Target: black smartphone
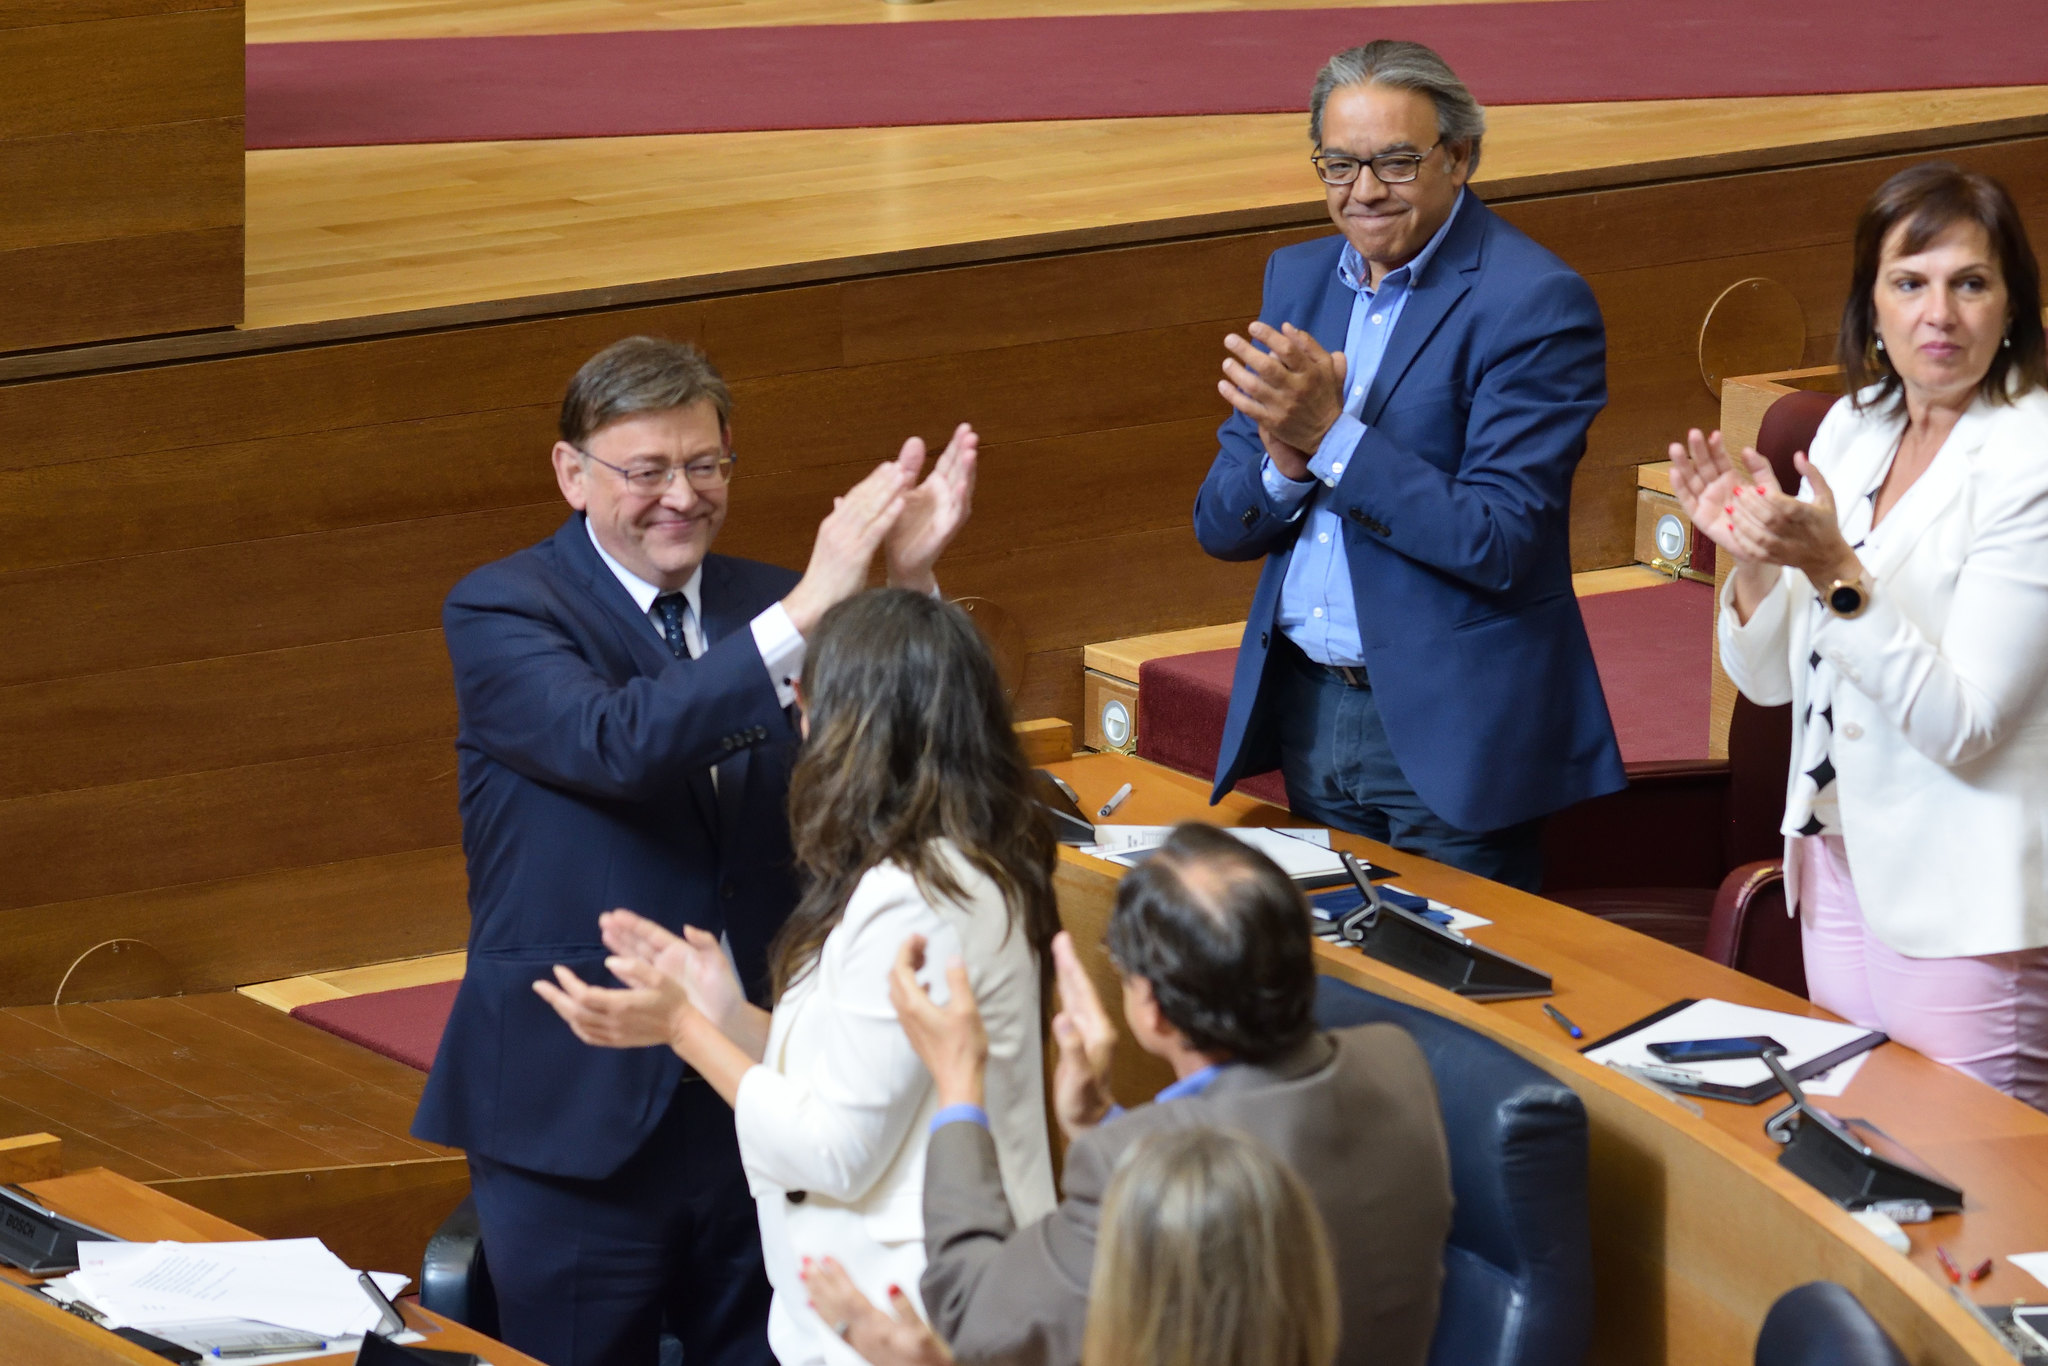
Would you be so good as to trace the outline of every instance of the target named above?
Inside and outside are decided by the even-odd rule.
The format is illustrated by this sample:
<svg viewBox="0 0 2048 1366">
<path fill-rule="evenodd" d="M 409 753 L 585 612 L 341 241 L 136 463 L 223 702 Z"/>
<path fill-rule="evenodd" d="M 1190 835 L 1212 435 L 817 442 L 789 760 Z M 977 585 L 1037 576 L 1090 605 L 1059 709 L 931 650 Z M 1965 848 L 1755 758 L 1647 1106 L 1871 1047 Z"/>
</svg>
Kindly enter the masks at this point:
<svg viewBox="0 0 2048 1366">
<path fill-rule="evenodd" d="M 1767 1050 L 1785 1051 L 1775 1039 L 1765 1036 L 1739 1037 L 1650 1043 L 1646 1047 L 1647 1051 L 1661 1062 L 1676 1064 L 1758 1058 Z"/>
</svg>

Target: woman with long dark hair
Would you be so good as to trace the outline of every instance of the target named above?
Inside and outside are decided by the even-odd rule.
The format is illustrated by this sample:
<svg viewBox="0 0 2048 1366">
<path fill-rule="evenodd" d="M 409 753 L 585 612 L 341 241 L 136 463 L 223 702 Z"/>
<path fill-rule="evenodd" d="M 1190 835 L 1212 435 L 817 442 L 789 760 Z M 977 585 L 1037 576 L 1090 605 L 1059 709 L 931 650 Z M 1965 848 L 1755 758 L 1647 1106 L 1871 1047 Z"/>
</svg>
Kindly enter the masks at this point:
<svg viewBox="0 0 2048 1366">
<path fill-rule="evenodd" d="M 535 986 L 585 1042 L 621 1048 L 666 1042 L 734 1107 L 741 1154 L 759 1210 L 763 1252 L 774 1293 L 769 1340 L 783 1366 L 860 1359 L 807 1304 L 800 1276 L 805 1260 L 832 1256 L 873 1296 L 916 1284 L 923 1267 L 923 1155 L 936 1104 L 930 1078 L 902 1032 L 888 997 L 889 968 L 906 939 L 922 935 L 937 992 L 952 960 L 962 963 L 990 1033 L 987 1116 L 1016 1218 L 1027 1223 L 1052 1208 L 1054 1197 L 1043 1100 L 1041 982 L 1057 920 L 1052 889 L 1054 838 L 1030 798 L 1024 761 L 991 659 L 964 612 L 927 596 L 887 588 L 860 595 L 826 613 L 810 645 L 800 687 L 807 739 L 790 785 L 791 830 L 806 889 L 771 952 L 773 1013 L 749 1003 L 716 939 L 693 928 L 680 937 L 626 910 L 607 913 L 601 924 L 623 990 L 592 987 L 568 972 Z"/>
</svg>

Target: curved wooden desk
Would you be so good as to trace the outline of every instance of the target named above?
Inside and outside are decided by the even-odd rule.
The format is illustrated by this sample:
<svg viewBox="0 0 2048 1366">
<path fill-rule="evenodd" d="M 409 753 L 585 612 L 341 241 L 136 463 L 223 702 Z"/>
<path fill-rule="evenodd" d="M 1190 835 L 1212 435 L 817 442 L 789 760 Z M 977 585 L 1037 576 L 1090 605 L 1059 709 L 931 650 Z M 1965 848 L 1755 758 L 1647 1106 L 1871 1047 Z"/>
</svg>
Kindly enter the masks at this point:
<svg viewBox="0 0 2048 1366">
<path fill-rule="evenodd" d="M 1872 1311 L 1915 1365 L 2012 1366 L 2012 1358 L 1954 1301 L 1933 1252 L 1940 1242 L 1966 1267 L 1995 1256 L 1996 1271 L 1976 1288 L 1983 1301 L 2048 1298 L 2043 1288 L 2002 1258 L 2048 1245 L 2048 1116 L 1893 1043 L 1876 1049 L 1841 1100 L 1819 1102 L 1835 1112 L 1870 1119 L 1963 1187 L 1967 1212 L 1908 1228 L 1913 1253 L 1901 1258 L 1819 1193 L 1782 1169 L 1761 1125 L 1776 1104 L 1748 1107 L 1706 1100 L 1702 1118 L 1610 1070 L 1587 1062 L 1533 1000 L 1484 1005 L 1466 1001 L 1344 948 L 1318 944 L 1320 971 L 1461 1022 L 1508 1047 L 1570 1085 L 1586 1104 L 1591 1126 L 1592 1214 L 1597 1290 L 1593 1361 L 1746 1366 L 1768 1306 L 1784 1291 L 1817 1278 L 1842 1282 Z M 1595 1039 L 1681 997 L 1703 995 L 1795 1013 L 1825 1015 L 1806 1002 L 1717 964 L 1563 906 L 1355 837 L 1339 835 L 1337 842 L 1399 870 L 1398 884 L 1492 919 L 1471 937 L 1553 974 L 1556 1004 Z M 1190 817 L 1240 825 L 1298 824 L 1284 810 L 1234 795 L 1213 810 L 1206 805 L 1207 783 L 1133 758 L 1105 753 L 1053 765 L 1091 812 L 1126 780 L 1134 792 L 1115 814 L 1120 823 L 1163 824 Z M 1120 867 L 1063 848 L 1057 878 L 1061 913 L 1103 987 L 1115 984 L 1106 956 L 1097 952 Z M 1171 1077 L 1128 1045 L 1119 1051 L 1118 1093 L 1126 1100 L 1149 1095 Z"/>
</svg>

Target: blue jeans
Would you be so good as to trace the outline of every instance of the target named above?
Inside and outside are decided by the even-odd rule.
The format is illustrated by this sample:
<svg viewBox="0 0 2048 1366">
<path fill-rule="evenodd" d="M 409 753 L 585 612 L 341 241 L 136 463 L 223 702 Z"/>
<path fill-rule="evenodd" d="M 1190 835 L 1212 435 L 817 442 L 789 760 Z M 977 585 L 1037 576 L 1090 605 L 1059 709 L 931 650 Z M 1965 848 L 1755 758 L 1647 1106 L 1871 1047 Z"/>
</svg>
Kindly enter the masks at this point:
<svg viewBox="0 0 2048 1366">
<path fill-rule="evenodd" d="M 1542 877 L 1542 818 L 1483 833 L 1455 828 L 1429 809 L 1403 774 L 1389 744 L 1370 686 L 1354 686 L 1313 662 L 1282 636 L 1276 639 L 1269 680 L 1289 807 L 1296 816 L 1360 835 L 1523 890 L 1538 891 Z"/>
</svg>

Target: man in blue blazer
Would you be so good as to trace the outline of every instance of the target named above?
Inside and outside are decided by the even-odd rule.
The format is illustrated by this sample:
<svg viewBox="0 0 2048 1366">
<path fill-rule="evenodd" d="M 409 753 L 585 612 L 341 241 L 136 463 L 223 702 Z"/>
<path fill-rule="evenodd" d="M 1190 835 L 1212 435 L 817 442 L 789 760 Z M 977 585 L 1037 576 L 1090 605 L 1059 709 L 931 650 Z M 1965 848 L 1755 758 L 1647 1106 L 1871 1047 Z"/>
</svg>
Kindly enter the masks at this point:
<svg viewBox="0 0 2048 1366">
<path fill-rule="evenodd" d="M 1234 409 L 1194 509 L 1201 545 L 1220 559 L 1266 558 L 1239 653 L 1212 801 L 1246 775 L 1280 768 L 1293 812 L 1531 890 L 1540 883 L 1542 816 L 1624 785 L 1622 766 L 1570 579 L 1569 493 L 1588 427 L 1605 403 L 1603 327 L 1594 296 L 1581 276 L 1488 210 L 1465 186 L 1479 155 L 1485 115 L 1441 57 L 1416 43 L 1381 41 L 1333 56 L 1311 91 L 1311 141 L 1339 236 L 1282 249 L 1269 258 L 1261 317 L 1247 338 L 1231 335 L 1220 389 Z"/>
<path fill-rule="evenodd" d="M 610 983 L 598 914 L 627 906 L 676 930 L 692 924 L 724 937 L 744 981 L 765 983 L 768 944 L 796 899 L 785 799 L 798 735 L 791 708 L 807 635 L 826 608 L 864 588 L 872 556 L 885 545 L 891 582 L 932 591 L 932 564 L 968 512 L 976 439 L 964 425 L 921 485 L 924 445 L 914 440 L 845 495 L 822 523 L 806 574 L 707 553 L 726 515 L 732 457 L 729 391 L 695 347 L 634 337 L 604 350 L 577 373 L 564 402 L 553 467 L 573 515 L 549 540 L 471 573 L 448 595 L 443 618 L 459 705 L 458 772 L 472 919 L 466 972 L 413 1128 L 416 1136 L 465 1148 L 504 1340 L 553 1366 L 653 1364 L 663 1324 L 680 1337 L 692 1366 L 765 1366 L 768 1289 L 729 1107 L 664 1048 L 610 1050 L 581 1045 L 532 987 L 556 963 L 592 982 Z"/>
</svg>

